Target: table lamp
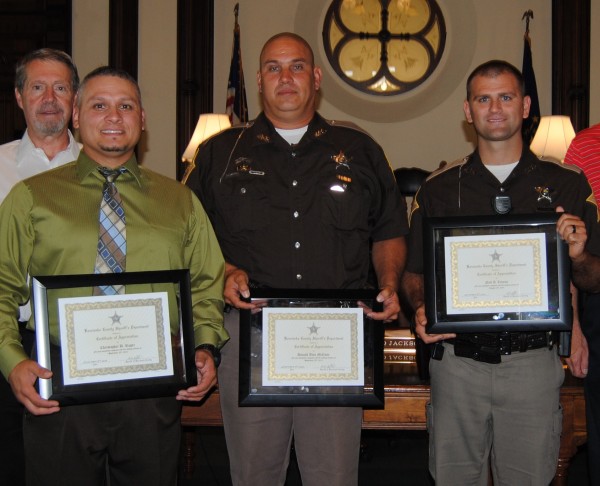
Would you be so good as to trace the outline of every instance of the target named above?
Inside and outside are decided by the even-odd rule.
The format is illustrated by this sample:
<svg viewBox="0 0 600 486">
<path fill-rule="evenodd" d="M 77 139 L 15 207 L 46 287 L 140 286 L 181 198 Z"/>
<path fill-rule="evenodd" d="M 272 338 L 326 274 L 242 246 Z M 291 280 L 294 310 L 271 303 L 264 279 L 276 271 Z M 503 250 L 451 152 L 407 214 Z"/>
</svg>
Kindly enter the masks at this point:
<svg viewBox="0 0 600 486">
<path fill-rule="evenodd" d="M 574 129 L 568 116 L 553 115 L 551 116 L 545 116 L 541 117 L 540 123 L 530 146 L 530 149 L 541 159 L 545 159 L 559 162 L 563 162 L 565 155 L 570 144 L 575 135 Z"/>
<path fill-rule="evenodd" d="M 222 114 L 208 113 L 210 114 L 201 114 L 198 120 L 196 127 L 188 145 L 182 156 L 182 162 L 188 164 L 182 179 L 182 184 L 186 183 L 189 176 L 195 167 L 195 162 L 200 146 L 203 141 L 224 130 L 231 126 L 228 115 Z"/>
</svg>

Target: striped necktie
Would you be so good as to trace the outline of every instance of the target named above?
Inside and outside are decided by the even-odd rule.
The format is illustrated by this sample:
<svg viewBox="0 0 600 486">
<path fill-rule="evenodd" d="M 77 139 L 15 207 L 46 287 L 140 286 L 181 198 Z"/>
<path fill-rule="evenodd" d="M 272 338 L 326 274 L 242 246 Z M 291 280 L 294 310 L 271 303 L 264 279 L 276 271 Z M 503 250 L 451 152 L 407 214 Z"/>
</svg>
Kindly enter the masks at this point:
<svg viewBox="0 0 600 486">
<path fill-rule="evenodd" d="M 103 188 L 103 195 L 99 215 L 99 236 L 95 269 L 95 273 L 120 273 L 125 271 L 126 247 L 126 237 L 125 216 L 120 195 L 115 184 L 115 180 L 128 169 L 123 167 L 114 170 L 101 167 L 97 170 L 106 178 Z M 112 295 L 124 293 L 124 285 L 115 285 L 113 286 L 102 286 L 94 288 L 94 295 Z"/>
</svg>

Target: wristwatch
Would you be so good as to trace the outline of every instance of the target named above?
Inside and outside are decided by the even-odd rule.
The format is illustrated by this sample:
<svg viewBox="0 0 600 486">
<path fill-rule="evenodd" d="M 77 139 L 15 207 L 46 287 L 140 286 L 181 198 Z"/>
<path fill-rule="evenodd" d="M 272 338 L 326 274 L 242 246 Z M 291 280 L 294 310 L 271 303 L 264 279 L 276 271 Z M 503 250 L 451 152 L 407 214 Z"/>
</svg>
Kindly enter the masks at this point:
<svg viewBox="0 0 600 486">
<path fill-rule="evenodd" d="M 202 344 L 197 346 L 195 349 L 198 350 L 208 350 L 212 354 L 214 362 L 216 367 L 218 367 L 221 361 L 221 354 L 219 349 L 215 346 L 211 344 Z"/>
</svg>

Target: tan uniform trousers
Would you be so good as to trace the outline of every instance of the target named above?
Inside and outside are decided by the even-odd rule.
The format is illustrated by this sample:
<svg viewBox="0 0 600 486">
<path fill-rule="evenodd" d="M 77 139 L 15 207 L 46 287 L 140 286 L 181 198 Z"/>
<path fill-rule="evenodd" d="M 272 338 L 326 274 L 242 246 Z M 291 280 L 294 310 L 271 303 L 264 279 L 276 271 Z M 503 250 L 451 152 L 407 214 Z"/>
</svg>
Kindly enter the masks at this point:
<svg viewBox="0 0 600 486">
<path fill-rule="evenodd" d="M 362 414 L 362 408 L 351 407 L 238 407 L 239 313 L 235 310 L 225 314 L 225 326 L 231 338 L 222 350 L 222 360 L 219 370 L 219 385 L 223 418 L 233 486 L 284 486 L 289 462 L 291 445 L 293 440 L 303 486 L 357 486 Z"/>
<path fill-rule="evenodd" d="M 500 364 L 490 364 L 454 356 L 454 346 L 445 343 L 443 359 L 430 361 L 431 387 L 431 403 L 428 409 L 428 428 L 430 436 L 430 470 L 436 481 L 436 486 L 488 486 L 488 464 L 491 463 L 494 486 L 548 486 L 555 474 L 559 451 L 562 416 L 560 405 L 560 388 L 564 379 L 564 370 L 555 349 L 542 348 L 504 356 Z"/>
</svg>

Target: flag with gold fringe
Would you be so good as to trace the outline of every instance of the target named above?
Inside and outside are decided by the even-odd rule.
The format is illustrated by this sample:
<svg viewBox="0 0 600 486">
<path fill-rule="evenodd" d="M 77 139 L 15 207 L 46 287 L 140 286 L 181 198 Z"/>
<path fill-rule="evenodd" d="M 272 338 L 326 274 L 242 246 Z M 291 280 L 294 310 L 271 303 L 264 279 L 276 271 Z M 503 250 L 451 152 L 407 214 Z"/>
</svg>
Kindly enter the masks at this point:
<svg viewBox="0 0 600 486">
<path fill-rule="evenodd" d="M 246 122 L 248 119 L 248 112 L 242 64 L 240 37 L 240 29 L 238 21 L 239 4 L 236 4 L 234 11 L 235 15 L 234 38 L 231 62 L 228 82 L 226 106 L 226 111 L 232 125 Z"/>
<path fill-rule="evenodd" d="M 529 24 L 530 18 L 533 18 L 533 12 L 529 10 L 524 13 L 523 18 L 526 18 L 526 30 L 524 36 L 524 46 L 522 72 L 525 83 L 525 94 L 531 98 L 531 103 L 529 117 L 523 121 L 522 130 L 523 138 L 526 145 L 530 145 L 537 130 L 541 116 L 535 75 L 533 67 L 531 45 L 531 40 L 529 34 Z"/>
</svg>

